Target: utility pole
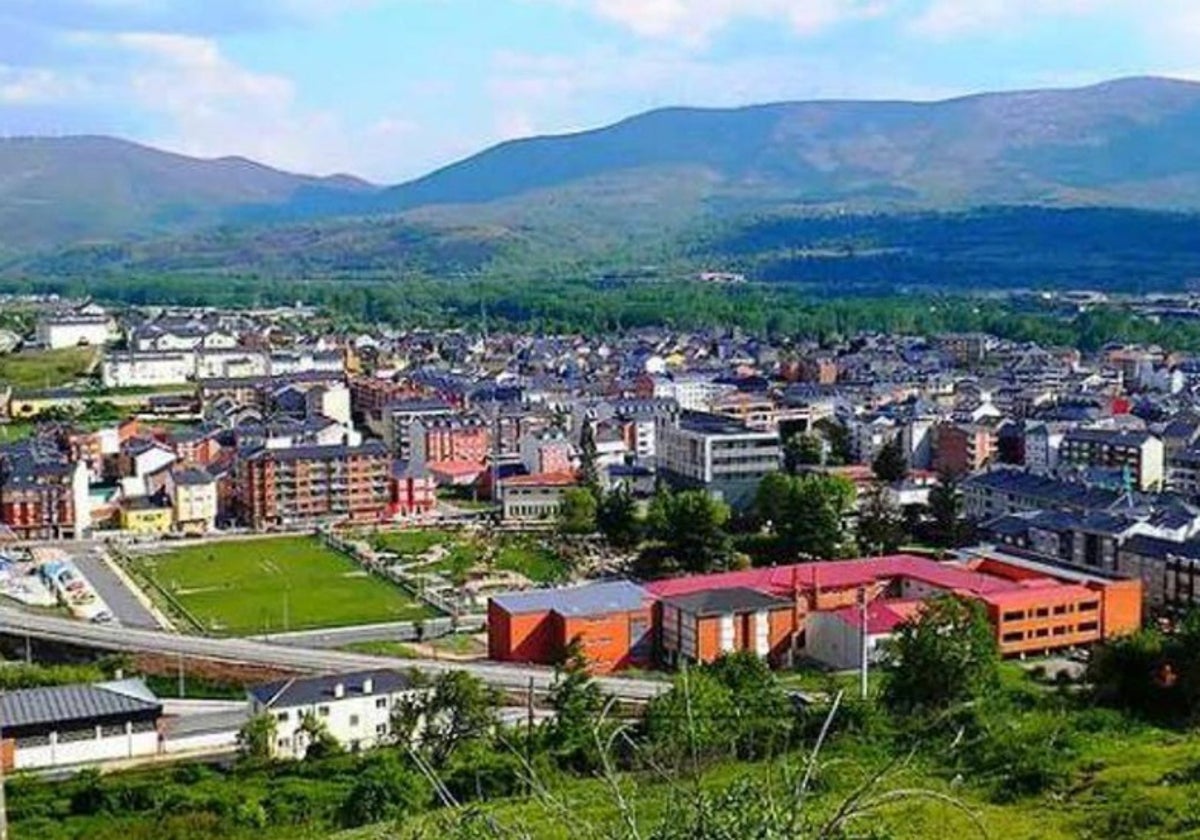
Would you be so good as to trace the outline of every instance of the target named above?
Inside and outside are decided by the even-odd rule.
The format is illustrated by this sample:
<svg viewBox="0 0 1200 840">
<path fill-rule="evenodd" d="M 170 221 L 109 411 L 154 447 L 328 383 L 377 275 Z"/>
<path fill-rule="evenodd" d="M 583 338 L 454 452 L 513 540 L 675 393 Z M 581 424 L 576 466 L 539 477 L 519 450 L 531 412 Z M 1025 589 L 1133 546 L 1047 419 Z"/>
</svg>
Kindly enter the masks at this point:
<svg viewBox="0 0 1200 840">
<path fill-rule="evenodd" d="M 183 700 L 186 694 L 185 677 L 183 654 L 179 653 L 177 656 L 177 669 L 178 691 L 178 697 Z"/>
<path fill-rule="evenodd" d="M 867 700 L 869 692 L 868 670 L 869 666 L 868 610 L 868 602 L 866 586 L 859 588 L 860 626 L 860 696 L 863 701 Z"/>
<path fill-rule="evenodd" d="M 4 741 L 2 731 L 3 720 L 0 718 L 0 840 L 8 840 L 8 823 L 6 801 L 6 791 L 5 762 L 7 757 L 3 748 Z M 0 700 L 4 699 L 4 693 L 0 691 Z M 13 756 L 15 756 L 15 740 Z"/>
</svg>

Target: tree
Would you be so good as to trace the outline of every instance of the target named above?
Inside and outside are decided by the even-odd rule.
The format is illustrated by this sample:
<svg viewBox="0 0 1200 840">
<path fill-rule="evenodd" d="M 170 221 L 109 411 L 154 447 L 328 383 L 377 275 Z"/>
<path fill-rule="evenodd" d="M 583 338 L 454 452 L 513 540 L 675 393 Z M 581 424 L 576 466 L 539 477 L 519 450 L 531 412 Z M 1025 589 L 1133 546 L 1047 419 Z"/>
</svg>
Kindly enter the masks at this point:
<svg viewBox="0 0 1200 840">
<path fill-rule="evenodd" d="M 889 499 L 884 485 L 876 485 L 868 492 L 859 514 L 858 525 L 858 540 L 861 550 L 870 554 L 890 554 L 895 552 L 903 542 L 906 536 L 904 515 Z"/>
<path fill-rule="evenodd" d="M 799 472 L 801 466 L 818 465 L 822 463 L 824 455 L 822 441 L 817 435 L 797 433 L 789 437 L 784 445 L 784 460 L 786 472 L 793 475 Z"/>
<path fill-rule="evenodd" d="M 590 489 L 582 486 L 568 489 L 564 492 L 558 518 L 559 529 L 564 533 L 580 535 L 593 533 L 596 529 L 597 515 L 597 498 Z"/>
<path fill-rule="evenodd" d="M 815 423 L 814 427 L 825 439 L 829 443 L 830 450 L 827 463 L 835 466 L 848 464 L 853 461 L 853 453 L 849 430 L 842 424 L 831 418 L 823 418 Z"/>
<path fill-rule="evenodd" d="M 308 743 L 304 758 L 320 759 L 341 752 L 341 746 L 336 739 L 329 731 L 326 723 L 311 712 L 307 712 L 302 719 L 300 729 L 306 737 Z"/>
<path fill-rule="evenodd" d="M 878 480 L 889 484 L 901 481 L 908 475 L 908 464 L 903 449 L 901 438 L 898 434 L 880 449 L 872 463 L 872 469 Z"/>
<path fill-rule="evenodd" d="M 594 425 L 590 419 L 584 419 L 580 432 L 580 480 L 582 485 L 595 496 L 599 496 L 601 487 L 599 478 L 598 455 Z"/>
<path fill-rule="evenodd" d="M 434 766 L 441 766 L 463 744 L 489 735 L 495 723 L 495 711 L 498 699 L 496 692 L 476 677 L 464 671 L 450 671 L 438 676 L 429 691 L 395 707 L 392 714 L 393 733 L 399 744 L 415 744 L 425 751 Z"/>
<path fill-rule="evenodd" d="M 589 772 L 600 767 L 599 745 L 601 741 L 597 737 L 598 720 L 604 704 L 604 697 L 588 669 L 588 663 L 578 636 L 571 640 L 555 673 L 555 677 L 547 701 L 556 714 L 544 727 L 545 744 L 559 764 L 576 772 Z"/>
<path fill-rule="evenodd" d="M 730 724 L 736 713 L 736 703 L 731 690 L 706 669 L 685 667 L 673 679 L 671 689 L 650 701 L 644 718 L 648 746 L 656 761 L 671 769 L 699 771 L 702 765 L 714 760 L 734 757 L 736 744 L 735 730 Z"/>
<path fill-rule="evenodd" d="M 761 518 L 768 523 L 777 537 L 783 552 L 824 559 L 836 558 L 842 554 L 845 542 L 844 518 L 855 502 L 856 491 L 852 483 L 840 476 L 813 474 L 795 477 L 776 472 L 765 477 L 760 484 L 756 497 L 756 508 Z"/>
<path fill-rule="evenodd" d="M 934 711 L 979 698 L 998 684 L 999 652 L 986 612 L 979 602 L 948 595 L 930 599 L 917 616 L 901 625 L 885 652 L 883 697 L 890 708 L 899 713 Z"/>
<path fill-rule="evenodd" d="M 395 755 L 387 752 L 381 752 L 372 756 L 365 768 L 361 770 L 340 807 L 339 818 L 342 825 L 349 828 L 396 819 L 417 812 L 429 794 L 429 786 L 423 778 L 401 764 Z"/>
<path fill-rule="evenodd" d="M 277 729 L 277 720 L 273 714 L 263 712 L 252 717 L 242 726 L 237 735 L 237 742 L 239 753 L 243 758 L 252 761 L 266 761 L 272 759 Z"/>
<path fill-rule="evenodd" d="M 938 546 L 948 548 L 958 547 L 963 542 L 965 531 L 962 520 L 963 504 L 962 497 L 957 478 L 949 473 L 943 473 L 939 478 L 937 485 L 931 489 L 929 496 L 930 515 L 932 519 L 931 528 L 931 539 Z"/>
<path fill-rule="evenodd" d="M 727 504 L 713 498 L 703 491 L 687 491 L 673 493 L 664 489 L 657 493 L 650 506 L 648 521 L 651 536 L 662 544 L 663 553 L 680 569 L 693 573 L 702 573 L 726 567 L 732 555 L 732 542 L 724 528 L 730 517 L 730 510 Z"/>
<path fill-rule="evenodd" d="M 735 732 L 735 750 L 739 758 L 750 760 L 760 760 L 780 752 L 787 747 L 793 730 L 794 716 L 790 701 L 775 675 L 764 659 L 749 651 L 741 651 L 720 656 L 708 669 L 719 682 L 728 688 L 735 701 L 734 714 L 731 724 Z"/>
<path fill-rule="evenodd" d="M 628 550 L 636 547 L 642 539 L 642 526 L 637 515 L 636 504 L 631 494 L 623 487 L 619 487 L 613 491 L 604 495 L 600 502 L 596 512 L 596 524 L 600 532 L 613 547 L 622 550 Z"/>
</svg>

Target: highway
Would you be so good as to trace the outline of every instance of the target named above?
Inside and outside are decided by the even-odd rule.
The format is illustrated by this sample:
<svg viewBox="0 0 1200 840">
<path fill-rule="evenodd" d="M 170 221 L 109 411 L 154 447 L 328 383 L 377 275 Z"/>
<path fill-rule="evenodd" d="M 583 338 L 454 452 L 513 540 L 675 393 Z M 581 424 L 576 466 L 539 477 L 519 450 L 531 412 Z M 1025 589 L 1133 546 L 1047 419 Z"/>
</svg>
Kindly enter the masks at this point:
<svg viewBox="0 0 1200 840">
<path fill-rule="evenodd" d="M 21 637 L 25 636 L 103 650 L 127 652 L 143 652 L 264 665 L 311 673 L 331 673 L 374 668 L 413 669 L 432 675 L 453 670 L 467 671 L 495 688 L 519 691 L 527 690 L 531 680 L 535 691 L 546 691 L 554 680 L 550 669 L 522 665 L 381 657 L 337 651 L 298 647 L 248 639 L 215 639 L 119 626 L 90 624 L 62 618 L 33 614 L 9 607 L 0 607 L 0 633 Z M 602 691 L 621 700 L 645 701 L 666 690 L 670 684 L 663 681 L 602 677 L 595 680 Z"/>
</svg>

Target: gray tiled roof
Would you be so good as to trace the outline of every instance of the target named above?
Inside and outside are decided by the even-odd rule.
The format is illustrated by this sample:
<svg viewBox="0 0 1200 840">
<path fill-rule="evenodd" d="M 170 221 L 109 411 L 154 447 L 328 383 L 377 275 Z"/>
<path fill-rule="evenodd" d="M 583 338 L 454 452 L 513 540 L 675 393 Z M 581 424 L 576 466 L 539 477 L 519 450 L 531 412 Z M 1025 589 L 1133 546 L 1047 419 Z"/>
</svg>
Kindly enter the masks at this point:
<svg viewBox="0 0 1200 840">
<path fill-rule="evenodd" d="M 507 593 L 493 596 L 491 600 L 499 607 L 512 614 L 548 611 L 552 610 L 564 616 L 584 616 L 640 609 L 651 598 L 642 588 L 628 581 L 614 581 L 589 584 L 575 587 Z"/>
<path fill-rule="evenodd" d="M 0 727 L 11 728 L 128 715 L 147 712 L 161 713 L 161 705 L 140 680 L 127 680 L 118 682 L 25 689 L 4 694 L 0 699 Z"/>
<path fill-rule="evenodd" d="M 249 693 L 263 705 L 274 708 L 283 708 L 312 705 L 335 700 L 335 689 L 338 684 L 343 685 L 345 697 L 363 696 L 365 683 L 369 679 L 373 682 L 371 695 L 384 695 L 413 688 L 414 682 L 410 676 L 393 670 L 380 669 L 374 670 L 277 681 L 251 688 Z"/>
</svg>

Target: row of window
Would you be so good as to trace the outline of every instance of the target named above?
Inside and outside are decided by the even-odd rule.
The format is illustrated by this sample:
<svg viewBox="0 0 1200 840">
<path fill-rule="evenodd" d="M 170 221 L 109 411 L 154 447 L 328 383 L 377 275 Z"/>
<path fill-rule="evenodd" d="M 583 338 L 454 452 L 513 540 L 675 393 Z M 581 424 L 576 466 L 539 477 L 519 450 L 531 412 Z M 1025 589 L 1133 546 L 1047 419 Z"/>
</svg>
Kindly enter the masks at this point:
<svg viewBox="0 0 1200 840">
<path fill-rule="evenodd" d="M 1003 643 L 1017 643 L 1022 641 L 1066 636 L 1076 633 L 1092 633 L 1098 629 L 1098 623 L 1094 621 L 1082 622 L 1077 626 L 1061 625 L 1050 628 L 1039 628 L 1028 631 L 1012 631 L 1003 634 L 1001 638 Z"/>
<path fill-rule="evenodd" d="M 1090 601 L 1077 604 L 1062 604 L 1054 606 L 1052 610 L 1048 607 L 1042 607 L 1027 611 L 1023 610 L 1008 611 L 1003 614 L 1003 621 L 1008 622 L 1019 621 L 1036 618 L 1046 618 L 1051 615 L 1060 616 L 1075 612 L 1094 612 L 1099 609 L 1099 601 Z"/>
</svg>

